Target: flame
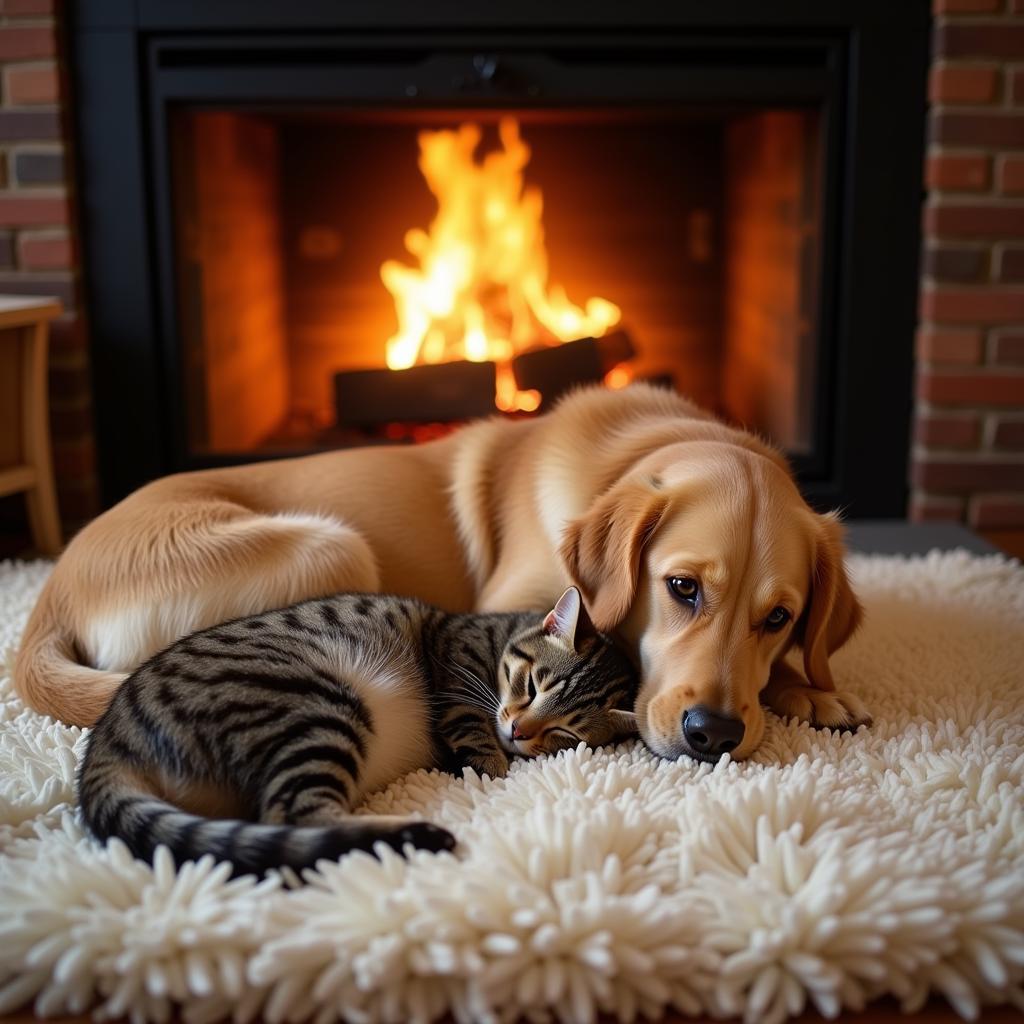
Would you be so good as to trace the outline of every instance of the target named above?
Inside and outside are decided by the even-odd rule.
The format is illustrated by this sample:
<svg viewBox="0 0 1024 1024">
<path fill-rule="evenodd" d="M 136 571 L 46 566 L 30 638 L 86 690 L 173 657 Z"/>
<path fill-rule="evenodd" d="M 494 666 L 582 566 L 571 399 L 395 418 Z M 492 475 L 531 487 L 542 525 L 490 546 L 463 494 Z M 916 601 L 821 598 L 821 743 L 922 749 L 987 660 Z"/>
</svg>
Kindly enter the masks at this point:
<svg viewBox="0 0 1024 1024">
<path fill-rule="evenodd" d="M 626 387 L 633 380 L 633 375 L 630 369 L 624 366 L 618 366 L 611 369 L 604 377 L 604 383 L 607 388 L 614 390 Z"/>
<path fill-rule="evenodd" d="M 439 207 L 428 231 L 416 228 L 407 231 L 404 246 L 419 264 L 413 267 L 391 259 L 382 264 L 380 274 L 395 303 L 399 329 L 386 343 L 386 363 L 392 369 L 457 359 L 497 362 L 496 405 L 503 410 L 533 411 L 542 399 L 537 391 L 518 392 L 509 362 L 516 353 L 544 341 L 563 342 L 587 336 L 599 337 L 620 320 L 620 308 L 603 298 L 589 298 L 582 309 L 571 302 L 561 286 L 548 283 L 548 258 L 544 244 L 543 199 L 537 187 L 524 188 L 523 171 L 530 158 L 530 149 L 521 139 L 516 119 L 506 118 L 499 123 L 500 149 L 485 154 L 481 163 L 474 156 L 482 135 L 480 125 L 464 124 L 456 130 L 424 131 L 419 134 L 419 167 Z"/>
</svg>

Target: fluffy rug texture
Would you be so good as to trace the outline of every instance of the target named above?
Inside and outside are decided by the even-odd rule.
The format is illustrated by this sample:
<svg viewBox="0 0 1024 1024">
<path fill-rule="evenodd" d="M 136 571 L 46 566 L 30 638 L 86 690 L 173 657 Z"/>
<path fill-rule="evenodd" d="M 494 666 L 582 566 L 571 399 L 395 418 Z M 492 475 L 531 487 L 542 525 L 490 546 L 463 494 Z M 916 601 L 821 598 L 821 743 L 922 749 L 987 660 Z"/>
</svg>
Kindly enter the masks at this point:
<svg viewBox="0 0 1024 1024">
<path fill-rule="evenodd" d="M 84 837 L 73 810 L 73 781 L 85 734 L 28 712 L 13 695 L 7 668 L 0 675 L 0 1014 L 32 1001 L 41 1015 L 94 1010 L 98 1017 L 163 1022 L 180 1006 L 187 1021 L 206 1022 L 232 1015 L 239 1021 L 430 1021 L 450 1011 L 459 1021 L 592 1020 L 602 1010 L 624 1021 L 676 1009 L 778 1022 L 811 1004 L 829 1016 L 888 992 L 911 1010 L 939 992 L 966 1018 L 988 1003 L 1024 1003 L 1024 568 L 1000 557 L 976 558 L 961 552 L 916 559 L 854 558 L 852 573 L 869 615 L 866 627 L 836 659 L 837 678 L 866 701 L 875 715 L 874 727 L 843 736 L 772 718 L 764 745 L 749 763 L 660 762 L 638 743 L 516 764 L 504 781 L 415 772 L 369 800 L 367 811 L 422 815 L 451 829 L 462 842 L 456 855 L 354 855 L 310 873 L 307 886 L 286 878 L 227 880 L 227 867 L 203 859 L 176 872 L 167 857 L 137 864 L 117 841 L 103 849 Z M 9 659 L 48 564 L 0 564 L 0 644 Z"/>
</svg>

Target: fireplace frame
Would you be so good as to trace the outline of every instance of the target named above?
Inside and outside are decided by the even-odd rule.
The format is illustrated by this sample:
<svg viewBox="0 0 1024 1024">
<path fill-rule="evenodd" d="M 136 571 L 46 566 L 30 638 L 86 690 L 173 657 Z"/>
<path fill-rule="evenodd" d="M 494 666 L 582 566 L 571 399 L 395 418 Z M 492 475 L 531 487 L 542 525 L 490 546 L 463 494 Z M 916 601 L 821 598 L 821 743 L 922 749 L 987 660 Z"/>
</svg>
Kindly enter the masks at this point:
<svg viewBox="0 0 1024 1024">
<path fill-rule="evenodd" d="M 70 41 L 76 100 L 78 176 L 100 470 L 104 499 L 109 504 L 146 481 L 170 472 L 232 461 L 187 454 L 175 278 L 167 120 L 171 103 L 183 101 L 255 107 L 281 103 L 411 104 L 432 107 L 637 102 L 821 103 L 823 108 L 823 251 L 819 296 L 814 452 L 793 458 L 803 491 L 817 507 L 843 506 L 853 517 L 902 516 L 906 508 L 929 16 L 926 0 L 895 4 L 882 0 L 824 5 L 812 0 L 651 3 L 562 0 L 559 4 L 499 0 L 472 10 L 457 0 L 356 2 L 251 0 L 244 4 L 204 0 L 96 0 L 70 8 Z M 603 53 L 610 67 L 631 59 L 632 73 L 614 80 L 591 63 Z M 498 56 L 498 74 L 488 72 L 480 56 Z"/>
</svg>

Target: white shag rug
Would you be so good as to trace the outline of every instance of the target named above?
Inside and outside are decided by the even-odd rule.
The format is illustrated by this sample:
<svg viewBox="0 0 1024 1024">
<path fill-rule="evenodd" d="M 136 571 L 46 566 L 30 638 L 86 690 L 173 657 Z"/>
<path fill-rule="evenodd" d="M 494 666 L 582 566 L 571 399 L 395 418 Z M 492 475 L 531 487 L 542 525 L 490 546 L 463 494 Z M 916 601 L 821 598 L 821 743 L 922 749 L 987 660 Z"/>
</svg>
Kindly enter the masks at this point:
<svg viewBox="0 0 1024 1024">
<path fill-rule="evenodd" d="M 321 867 L 306 887 L 289 887 L 283 879 L 226 881 L 227 867 L 200 860 L 176 873 L 168 858 L 137 864 L 116 841 L 102 849 L 84 837 L 73 813 L 73 778 L 84 735 L 27 711 L 13 695 L 8 670 L 0 670 L 0 1015 L 31 1001 L 43 1016 L 93 1009 L 98 1017 L 164 1022 L 178 1005 L 188 1021 L 425 1021 L 451 1013 L 460 1021 L 558 1020 L 582 1024 L 604 1011 L 625 1022 L 669 1009 L 776 1023 L 812 1004 L 827 1016 L 891 993 L 910 1011 L 938 992 L 968 1019 L 984 1004 L 1011 1002 L 1024 1009 L 1024 572 L 1019 563 L 958 552 L 919 559 L 853 558 L 853 575 L 868 612 L 867 626 L 836 659 L 837 678 L 869 704 L 876 723 L 854 735 L 829 734 L 773 718 L 758 755 L 744 764 L 658 761 L 638 743 L 517 764 L 501 782 L 417 772 L 370 799 L 369 811 L 419 814 L 451 829 L 461 841 L 459 855 L 353 856 Z M 49 564 L 0 565 L 0 646 L 10 654 Z"/>
</svg>

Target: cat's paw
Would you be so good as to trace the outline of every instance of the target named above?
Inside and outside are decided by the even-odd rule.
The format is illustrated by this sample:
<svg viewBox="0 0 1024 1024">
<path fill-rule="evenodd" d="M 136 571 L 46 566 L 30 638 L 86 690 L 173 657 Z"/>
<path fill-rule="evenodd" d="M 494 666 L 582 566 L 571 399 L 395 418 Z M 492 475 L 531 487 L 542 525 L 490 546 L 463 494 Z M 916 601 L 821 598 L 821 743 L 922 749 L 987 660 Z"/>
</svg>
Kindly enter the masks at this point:
<svg viewBox="0 0 1024 1024">
<path fill-rule="evenodd" d="M 480 756 L 469 759 L 468 764 L 480 776 L 486 775 L 493 779 L 503 778 L 509 770 L 509 758 L 501 751 L 487 756 Z"/>
<path fill-rule="evenodd" d="M 389 835 L 384 837 L 387 844 L 401 853 L 407 844 L 416 848 L 434 852 L 451 851 L 456 845 L 456 837 L 445 829 L 428 822 L 411 821 L 397 828 Z"/>
</svg>

